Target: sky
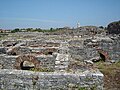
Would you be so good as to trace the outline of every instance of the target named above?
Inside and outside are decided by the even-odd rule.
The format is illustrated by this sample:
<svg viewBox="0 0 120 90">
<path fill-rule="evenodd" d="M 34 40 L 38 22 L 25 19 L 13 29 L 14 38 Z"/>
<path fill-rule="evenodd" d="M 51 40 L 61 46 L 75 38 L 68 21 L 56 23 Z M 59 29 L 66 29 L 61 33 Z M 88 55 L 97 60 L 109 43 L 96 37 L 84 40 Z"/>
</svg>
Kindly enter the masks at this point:
<svg viewBox="0 0 120 90">
<path fill-rule="evenodd" d="M 81 26 L 86 26 L 90 25 L 95 26 L 106 26 L 111 22 L 120 20 L 120 0 L 0 0 L 0 28 L 2 29 L 6 29 L 25 28 L 58 28 L 67 26 L 73 28 L 71 27 L 76 27 L 77 23 L 79 22 Z"/>
</svg>

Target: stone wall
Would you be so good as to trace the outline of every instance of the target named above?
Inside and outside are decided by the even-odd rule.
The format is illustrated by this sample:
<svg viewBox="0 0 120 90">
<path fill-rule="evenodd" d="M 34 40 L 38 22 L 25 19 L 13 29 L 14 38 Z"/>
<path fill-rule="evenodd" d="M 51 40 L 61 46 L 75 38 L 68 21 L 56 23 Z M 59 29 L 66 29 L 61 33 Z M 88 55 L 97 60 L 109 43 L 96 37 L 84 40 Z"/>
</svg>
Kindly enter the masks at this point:
<svg viewBox="0 0 120 90">
<path fill-rule="evenodd" d="M 99 57 L 100 58 L 101 58 L 100 55 L 100 53 L 104 55 L 106 60 L 109 61 L 116 61 L 120 60 L 119 57 L 120 59 L 120 43 L 119 39 L 120 37 L 113 37 L 109 36 L 112 38 L 107 37 L 103 37 L 99 38 L 100 37 L 96 38 L 96 37 L 93 39 L 88 39 L 84 40 L 84 43 L 80 45 L 76 46 L 69 47 L 70 51 L 69 49 L 70 55 L 74 58 L 76 58 L 81 56 L 82 59 L 83 57 L 83 60 L 88 60 Z M 76 42 L 80 42 L 82 41 L 78 41 Z M 83 47 L 80 46 L 82 45 Z"/>
<path fill-rule="evenodd" d="M 54 56 L 50 55 L 45 56 L 47 55 L 44 55 L 40 56 L 36 56 L 37 60 L 40 61 L 40 67 L 44 69 L 44 68 L 50 70 L 51 71 L 55 71 L 55 58 L 57 58 L 53 55 Z"/>
<path fill-rule="evenodd" d="M 110 58 L 110 60 L 112 60 L 116 61 L 120 60 L 120 41 L 116 39 L 116 40 L 107 41 L 103 40 L 100 44 L 101 49 L 105 50 L 108 54 Z"/>
<path fill-rule="evenodd" d="M 100 53 L 104 55 L 106 60 L 109 61 L 116 61 L 120 60 L 119 57 L 120 59 L 120 44 L 119 37 L 115 37 L 109 36 L 112 38 L 106 37 L 98 38 L 100 37 L 93 39 L 86 39 L 84 42 L 84 49 L 86 53 L 86 58 L 89 59 L 93 58 L 94 57 L 100 57 Z"/>
<path fill-rule="evenodd" d="M 103 74 L 102 74 L 99 72 L 96 73 L 92 72 L 77 73 L 73 74 L 74 73 L 61 73 L 55 72 L 51 73 L 41 72 L 37 72 L 17 70 L 6 70 L 2 69 L 1 71 L 0 69 L 0 89 L 3 90 L 80 90 L 78 89 L 83 90 L 83 88 L 87 88 L 87 90 L 103 90 Z"/>
<path fill-rule="evenodd" d="M 0 55 L 0 64 L 2 65 L 2 69 L 14 69 L 14 66 L 17 56 L 12 56 Z"/>
<path fill-rule="evenodd" d="M 1 55 L 0 58 L 0 64 L 2 65 L 2 69 L 13 69 L 18 69 L 19 68 L 20 70 L 19 66 L 20 68 L 20 64 L 25 61 L 29 61 L 32 62 L 34 64 L 35 64 L 37 59 L 37 61 L 41 63 L 37 63 L 40 64 L 36 66 L 42 68 L 47 68 L 51 70 L 54 70 L 55 66 L 55 57 L 51 55 L 46 55 L 48 56 L 44 55 L 36 56 L 35 55 L 36 60 L 33 60 L 30 61 L 30 58 L 28 58 L 28 60 L 21 59 L 23 60 L 21 61 L 20 61 L 16 59 L 20 56 L 15 56 Z M 15 67 L 17 66 L 18 67 L 18 68 L 17 68 Z"/>
</svg>

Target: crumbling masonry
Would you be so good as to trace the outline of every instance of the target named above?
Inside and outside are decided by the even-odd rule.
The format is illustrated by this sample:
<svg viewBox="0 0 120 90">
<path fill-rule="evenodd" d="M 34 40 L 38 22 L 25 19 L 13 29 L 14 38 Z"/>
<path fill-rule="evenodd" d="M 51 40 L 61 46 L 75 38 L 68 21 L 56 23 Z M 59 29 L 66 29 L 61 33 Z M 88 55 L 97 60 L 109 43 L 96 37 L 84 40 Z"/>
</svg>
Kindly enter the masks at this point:
<svg viewBox="0 0 120 90">
<path fill-rule="evenodd" d="M 110 38 L 107 36 L 97 35 L 93 37 L 89 36 L 80 36 L 54 35 L 44 35 L 37 33 L 25 33 L 25 34 L 21 32 L 22 33 L 16 33 L 13 35 L 8 36 L 8 38 L 0 41 L 0 69 L 1 67 L 0 74 L 0 89 L 10 90 L 8 89 L 17 90 L 49 90 L 57 90 L 61 89 L 66 90 L 70 90 L 83 88 L 92 89 L 90 88 L 95 88 L 98 90 L 103 90 L 103 74 L 98 71 L 100 70 L 95 69 L 91 62 L 97 61 L 101 60 L 109 62 L 118 61 L 120 57 L 120 38 L 119 36 Z"/>
</svg>

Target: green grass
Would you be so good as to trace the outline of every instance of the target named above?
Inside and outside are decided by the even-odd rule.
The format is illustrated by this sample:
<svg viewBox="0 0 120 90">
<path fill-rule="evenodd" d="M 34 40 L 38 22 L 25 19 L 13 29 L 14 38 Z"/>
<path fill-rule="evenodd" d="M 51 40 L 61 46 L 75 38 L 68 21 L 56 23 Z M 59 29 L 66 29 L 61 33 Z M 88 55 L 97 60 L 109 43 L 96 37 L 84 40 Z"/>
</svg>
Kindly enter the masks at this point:
<svg viewBox="0 0 120 90">
<path fill-rule="evenodd" d="M 111 64 L 106 64 L 103 62 L 100 62 L 96 63 L 96 65 L 100 71 L 104 73 L 111 74 L 113 75 L 114 74 L 114 70 L 116 70 L 120 69 L 120 62 L 118 62 Z"/>
<path fill-rule="evenodd" d="M 53 72 L 55 71 L 47 68 L 41 68 L 39 69 L 33 68 L 31 69 L 30 70 L 30 71 L 41 72 Z"/>
<path fill-rule="evenodd" d="M 79 87 L 78 90 L 88 90 L 84 87 Z"/>
</svg>

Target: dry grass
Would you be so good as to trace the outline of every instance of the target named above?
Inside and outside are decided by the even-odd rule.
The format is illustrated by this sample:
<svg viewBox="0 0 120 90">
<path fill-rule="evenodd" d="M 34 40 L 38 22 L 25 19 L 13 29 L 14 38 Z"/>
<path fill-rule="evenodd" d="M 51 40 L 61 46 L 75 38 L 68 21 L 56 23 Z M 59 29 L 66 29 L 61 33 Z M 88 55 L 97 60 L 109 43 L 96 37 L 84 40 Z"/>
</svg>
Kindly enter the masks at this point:
<svg viewBox="0 0 120 90">
<path fill-rule="evenodd" d="M 120 62 L 115 63 L 111 64 L 108 64 L 104 62 L 100 62 L 96 63 L 97 68 L 104 74 L 104 86 L 105 90 L 120 90 Z"/>
</svg>

